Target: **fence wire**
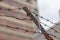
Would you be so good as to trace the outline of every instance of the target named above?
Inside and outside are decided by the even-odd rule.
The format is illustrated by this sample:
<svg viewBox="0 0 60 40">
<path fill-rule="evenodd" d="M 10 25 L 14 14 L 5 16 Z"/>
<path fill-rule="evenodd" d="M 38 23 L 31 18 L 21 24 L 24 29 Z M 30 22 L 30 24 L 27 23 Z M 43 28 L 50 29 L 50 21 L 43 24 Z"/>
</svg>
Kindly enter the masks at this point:
<svg viewBox="0 0 60 40">
<path fill-rule="evenodd" d="M 27 32 L 40 33 L 35 31 L 33 32 L 34 31 L 30 31 L 23 29 L 22 29 L 18 27 L 11 27 L 7 25 L 1 25 L 3 26 L 7 26 L 5 27 L 12 28 L 22 30 L 26 31 Z M 34 12 L 30 12 L 41 18 L 53 24 L 57 25 L 57 24 L 51 21 L 50 20 L 43 17 L 39 15 Z M 10 11 L 15 10 L 21 10 L 22 8 L 10 9 L 12 8 L 4 8 L 0 7 L 0 10 L 6 10 Z M 41 22 L 39 22 L 46 26 L 55 31 L 55 33 L 59 33 L 60 35 L 60 32 L 59 32 L 55 29 Z M 22 18 L 24 19 L 19 19 L 13 16 L 9 16 L 15 18 L 19 20 L 30 20 L 32 19 Z M 60 38 L 52 34 L 48 34 L 50 35 L 60 40 Z M 7 17 L 10 17 L 8 16 L 4 15 Z M 0 16 L 2 16 L 1 14 Z"/>
</svg>

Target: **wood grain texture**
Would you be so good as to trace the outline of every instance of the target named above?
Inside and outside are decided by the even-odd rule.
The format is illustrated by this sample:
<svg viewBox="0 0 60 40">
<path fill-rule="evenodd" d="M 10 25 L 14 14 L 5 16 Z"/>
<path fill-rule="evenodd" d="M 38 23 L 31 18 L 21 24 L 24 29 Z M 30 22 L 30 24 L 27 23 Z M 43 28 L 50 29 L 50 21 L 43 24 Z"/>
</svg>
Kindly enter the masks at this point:
<svg viewBox="0 0 60 40">
<path fill-rule="evenodd" d="M 0 10 L 0 31 L 3 35 L 2 35 L 3 36 L 3 39 L 2 40 L 8 40 L 8 37 L 6 37 L 6 36 L 9 36 L 8 34 L 10 33 L 12 35 L 10 36 L 11 40 L 16 40 L 19 39 L 19 40 L 29 40 L 30 37 L 31 39 L 34 38 L 38 36 L 38 33 L 34 33 L 34 31 L 37 31 L 36 27 L 37 28 L 36 26 L 32 20 L 19 20 L 24 18 L 30 19 L 30 17 L 28 16 L 27 15 L 25 11 L 21 9 L 21 10 L 19 10 L 15 8 L 21 8 L 25 6 L 28 7 L 31 11 L 34 11 L 34 9 L 36 8 L 36 6 L 37 5 L 36 2 L 34 0 L 31 0 L 31 3 L 29 3 L 22 0 L 3 0 L 2 2 L 0 2 L 0 6 L 2 6 L 2 8 L 11 8 L 11 9 L 16 9 L 16 10 L 12 10 L 12 11 L 4 10 L 2 9 L 2 10 Z M 10 27 L 18 27 L 25 30 L 17 30 L 12 28 L 8 28 L 6 26 L 10 26 Z M 23 31 L 26 30 L 26 29 L 33 32 L 26 32 L 26 31 Z M 6 37 L 5 39 L 4 37 Z M 5 35 L 7 35 L 5 36 Z M 3 36 L 4 35 L 4 36 Z M 1 38 L 2 38 L 2 37 Z M 19 37 L 19 38 L 18 38 Z"/>
</svg>

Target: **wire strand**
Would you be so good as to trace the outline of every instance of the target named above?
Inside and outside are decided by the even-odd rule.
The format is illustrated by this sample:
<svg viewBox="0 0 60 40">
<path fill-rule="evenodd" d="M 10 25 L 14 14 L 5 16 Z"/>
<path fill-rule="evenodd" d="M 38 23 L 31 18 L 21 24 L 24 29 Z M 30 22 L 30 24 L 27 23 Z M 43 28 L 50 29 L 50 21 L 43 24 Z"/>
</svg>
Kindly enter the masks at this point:
<svg viewBox="0 0 60 40">
<path fill-rule="evenodd" d="M 55 31 L 55 32 L 60 34 L 60 32 L 59 32 L 55 29 L 41 22 L 39 22 L 46 26 Z"/>
<path fill-rule="evenodd" d="M 14 29 L 23 30 L 26 32 L 31 32 L 35 33 L 39 33 L 41 32 L 31 31 L 24 29 L 22 29 L 18 27 L 13 27 L 6 25 L 4 25 L 0 24 L 0 26 L 5 26 L 5 27 Z"/>
<path fill-rule="evenodd" d="M 32 13 L 39 17 L 53 24 L 57 25 L 57 24 L 51 21 L 50 20 L 43 17 L 39 15 L 34 12 Z"/>
<path fill-rule="evenodd" d="M 39 17 L 47 21 L 48 21 L 53 24 L 58 25 L 53 22 L 39 15 L 34 12 L 32 13 Z M 0 8 L 0 10 L 6 10 L 10 11 L 15 10 L 19 10 L 23 8 L 20 8 L 15 9 L 5 8 Z M 33 32 L 31 31 L 25 30 L 18 27 L 13 28 L 15 27 L 9 27 L 11 26 L 3 25 L 9 28 L 19 29 L 23 30 L 27 32 Z M 59 32 L 53 28 L 52 28 L 49 26 L 41 22 L 43 24 L 46 26 L 47 26 L 53 30 L 57 33 L 60 33 L 60 32 Z M 52 34 L 48 34 L 50 35 L 60 40 L 60 38 L 59 38 L 56 36 Z M 41 33 L 39 32 L 33 31 L 35 32 L 33 33 Z M 19 18 L 13 17 L 17 19 Z M 25 20 L 25 19 L 24 18 L 24 20 Z"/>
<path fill-rule="evenodd" d="M 21 19 L 17 17 L 11 16 L 4 15 L 0 15 L 1 16 L 10 17 L 20 20 L 30 20 L 32 19 L 23 18 Z"/>
</svg>

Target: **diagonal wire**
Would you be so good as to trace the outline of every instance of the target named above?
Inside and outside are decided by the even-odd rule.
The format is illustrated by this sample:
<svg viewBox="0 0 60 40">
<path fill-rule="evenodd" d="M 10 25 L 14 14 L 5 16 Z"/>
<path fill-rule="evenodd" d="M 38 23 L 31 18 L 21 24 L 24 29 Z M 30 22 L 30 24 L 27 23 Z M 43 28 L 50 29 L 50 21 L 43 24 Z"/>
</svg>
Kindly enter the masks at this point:
<svg viewBox="0 0 60 40">
<path fill-rule="evenodd" d="M 50 22 L 51 23 L 56 25 L 56 24 L 47 19 L 46 19 L 43 17 L 37 14 L 33 13 L 34 14 L 37 16 L 39 16 L 39 17 L 44 19 L 45 20 Z M 17 10 L 15 9 L 3 9 L 6 10 L 10 11 L 13 10 Z M 54 31 L 59 33 L 59 32 L 52 28 L 48 26 L 48 27 L 54 30 Z M 51 36 L 53 36 L 59 39 L 59 38 L 53 35 Z M 20 10 L 22 8 L 17 8 Z M 43 25 L 47 26 L 46 24 Z M 8 27 L 10 26 L 5 26 Z M 1 11 L 1 7 L 0 9 Z M 18 29 L 19 29 L 19 28 L 18 27 Z M 50 35 L 51 35 L 51 34 L 50 33 Z"/>
<path fill-rule="evenodd" d="M 47 26 L 51 29 L 55 31 L 55 32 L 60 34 L 60 32 L 59 32 L 53 28 L 52 28 L 49 26 L 41 22 L 39 23 L 41 23 L 46 26 Z M 60 38 L 52 34 L 48 34 L 50 35 L 60 40 Z"/>
<path fill-rule="evenodd" d="M 15 9 L 7 8 L 0 7 L 0 10 L 6 10 L 10 11 L 13 10 L 17 10 L 17 9 L 20 10 L 23 8 L 15 8 Z M 48 19 L 45 18 L 39 15 L 34 12 L 31 13 L 36 14 L 34 15 L 38 16 L 43 19 L 50 22 L 51 23 L 56 25 L 58 25 Z"/>
<path fill-rule="evenodd" d="M 58 25 L 48 19 L 44 18 L 44 17 L 39 15 L 34 12 L 32 13 L 39 17 L 53 24 Z"/>
<path fill-rule="evenodd" d="M 55 38 L 59 39 L 60 40 L 60 38 L 52 34 L 48 34 L 54 37 Z"/>
<path fill-rule="evenodd" d="M 60 32 L 59 32 L 55 29 L 41 22 L 39 22 L 46 26 L 55 31 L 55 32 L 60 34 Z"/>
</svg>

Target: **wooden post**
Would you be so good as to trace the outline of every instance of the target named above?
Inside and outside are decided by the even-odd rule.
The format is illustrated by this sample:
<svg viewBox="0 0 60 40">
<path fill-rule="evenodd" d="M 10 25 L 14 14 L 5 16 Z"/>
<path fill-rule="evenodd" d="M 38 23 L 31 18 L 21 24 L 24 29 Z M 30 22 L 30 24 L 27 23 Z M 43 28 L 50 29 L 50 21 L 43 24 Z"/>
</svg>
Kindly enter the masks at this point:
<svg viewBox="0 0 60 40">
<path fill-rule="evenodd" d="M 31 14 L 30 9 L 29 11 L 27 7 L 23 7 L 24 10 L 27 14 L 27 16 L 31 16 L 30 17 L 35 24 L 36 24 L 39 29 L 41 29 L 42 33 L 45 37 L 47 40 L 53 40 L 53 38 L 49 36 L 49 35 L 42 26 L 42 25 L 38 23 L 37 19 Z"/>
</svg>

